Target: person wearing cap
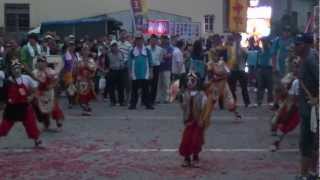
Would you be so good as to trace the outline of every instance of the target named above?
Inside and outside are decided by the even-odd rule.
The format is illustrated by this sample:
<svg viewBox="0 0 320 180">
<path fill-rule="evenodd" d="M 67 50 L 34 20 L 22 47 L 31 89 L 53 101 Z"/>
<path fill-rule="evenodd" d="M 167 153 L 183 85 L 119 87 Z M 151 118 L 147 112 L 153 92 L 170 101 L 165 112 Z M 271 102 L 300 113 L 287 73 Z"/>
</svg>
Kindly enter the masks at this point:
<svg viewBox="0 0 320 180">
<path fill-rule="evenodd" d="M 24 66 L 24 70 L 31 74 L 34 67 L 36 57 L 42 54 L 42 49 L 38 42 L 38 38 L 36 34 L 30 34 L 28 37 L 28 42 L 26 45 L 22 47 L 21 52 L 21 61 Z"/>
<path fill-rule="evenodd" d="M 109 89 L 111 104 L 111 106 L 116 106 L 117 102 L 115 95 L 116 91 L 117 91 L 118 99 L 120 106 L 125 106 L 124 97 L 124 93 L 125 79 L 127 74 L 126 71 L 125 58 L 123 54 L 119 49 L 118 47 L 118 43 L 116 41 L 112 41 L 111 44 L 111 48 L 109 53 L 108 54 L 108 61 L 107 66 L 109 70 Z"/>
<path fill-rule="evenodd" d="M 33 139 L 36 147 L 40 147 L 42 145 L 42 141 L 40 139 L 40 132 L 37 126 L 36 117 L 31 102 L 33 101 L 35 93 L 35 89 L 38 87 L 38 83 L 29 76 L 21 73 L 22 65 L 18 62 L 14 62 L 10 67 L 10 75 L 6 84 L 6 106 L 3 114 L 3 118 L 0 124 L 0 137 L 6 136 L 10 131 L 14 124 L 19 121 L 22 122 L 27 134 L 30 139 Z"/>
<path fill-rule="evenodd" d="M 58 131 L 62 130 L 62 120 L 64 119 L 64 115 L 59 105 L 55 98 L 55 94 L 54 90 L 57 84 L 59 79 L 58 72 L 48 67 L 47 60 L 45 56 L 39 56 L 37 59 L 36 69 L 33 72 L 34 76 L 39 84 L 36 95 L 36 100 L 34 105 L 38 120 L 43 123 L 45 131 L 49 130 L 50 124 L 50 118 L 53 118 L 56 122 L 56 124 Z"/>
<path fill-rule="evenodd" d="M 313 39 L 312 35 L 308 34 L 297 34 L 295 41 L 295 49 L 296 55 L 300 58 L 299 69 L 299 98 L 298 103 L 301 120 L 300 137 L 300 150 L 302 158 L 301 159 L 301 173 L 297 180 L 303 180 L 316 179 L 317 161 L 317 151 L 319 146 L 316 136 L 317 138 L 318 133 L 319 113 L 317 114 L 319 107 L 319 56 L 315 50 L 311 48 L 313 45 Z"/>
<path fill-rule="evenodd" d="M 57 55 L 59 53 L 59 49 L 56 43 L 54 36 L 53 36 L 49 34 L 47 34 L 44 38 L 42 46 L 43 48 L 43 54 L 47 56 L 53 55 Z"/>
<path fill-rule="evenodd" d="M 138 92 L 141 88 L 142 90 L 142 101 L 146 108 L 151 110 L 154 109 L 151 103 L 149 90 L 148 85 L 149 80 L 153 77 L 151 77 L 152 55 L 149 49 L 145 46 L 144 45 L 144 38 L 142 34 L 137 34 L 139 35 L 136 35 L 135 43 L 135 47 L 131 51 L 129 55 L 129 62 L 128 60 L 129 67 L 129 71 L 131 76 L 132 82 L 132 87 L 131 100 L 130 104 L 129 109 L 136 109 L 136 107 L 138 100 L 139 96 Z"/>
<path fill-rule="evenodd" d="M 151 94 L 150 93 L 152 105 L 153 104 L 154 104 L 156 100 L 158 92 L 158 84 L 159 80 L 160 66 L 163 56 L 164 52 L 162 48 L 159 45 L 159 37 L 153 34 L 150 38 L 150 44 L 148 47 L 152 55 L 152 67 L 153 77 L 150 84 Z"/>
</svg>

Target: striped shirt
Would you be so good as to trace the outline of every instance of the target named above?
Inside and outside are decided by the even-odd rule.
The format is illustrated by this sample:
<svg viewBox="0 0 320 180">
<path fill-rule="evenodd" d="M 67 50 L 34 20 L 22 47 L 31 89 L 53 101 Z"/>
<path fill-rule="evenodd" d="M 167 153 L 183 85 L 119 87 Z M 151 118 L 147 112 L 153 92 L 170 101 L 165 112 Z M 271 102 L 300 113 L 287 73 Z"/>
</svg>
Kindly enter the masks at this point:
<svg viewBox="0 0 320 180">
<path fill-rule="evenodd" d="M 127 41 L 121 42 L 123 41 L 118 41 L 118 47 L 122 54 L 123 54 L 124 58 L 124 62 L 127 62 L 128 61 L 128 57 L 130 52 L 132 49 L 132 45 Z"/>
</svg>

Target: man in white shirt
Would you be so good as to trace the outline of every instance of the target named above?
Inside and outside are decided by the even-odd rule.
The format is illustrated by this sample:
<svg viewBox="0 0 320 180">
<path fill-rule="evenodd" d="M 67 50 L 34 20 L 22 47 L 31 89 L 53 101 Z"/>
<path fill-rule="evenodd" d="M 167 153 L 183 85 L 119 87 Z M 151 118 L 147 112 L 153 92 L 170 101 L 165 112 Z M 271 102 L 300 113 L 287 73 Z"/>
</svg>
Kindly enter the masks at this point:
<svg viewBox="0 0 320 180">
<path fill-rule="evenodd" d="M 163 49 L 158 45 L 159 41 L 158 37 L 157 36 L 153 34 L 150 38 L 150 44 L 148 47 L 152 55 L 152 69 L 153 77 L 151 80 L 150 84 L 151 94 L 150 92 L 151 97 L 150 100 L 152 104 L 154 104 L 157 96 L 157 92 L 159 76 L 159 71 L 161 60 L 163 57 Z"/>
<path fill-rule="evenodd" d="M 122 30 L 120 33 L 120 37 L 118 43 L 118 47 L 121 53 L 122 53 L 124 57 L 124 61 L 128 66 L 128 60 L 129 54 L 132 49 L 132 44 L 127 40 L 128 38 L 128 34 L 126 30 Z M 129 76 L 128 68 L 127 66 L 126 70 L 125 83 L 126 99 L 127 103 L 129 101 L 130 93 L 131 82 Z"/>
<path fill-rule="evenodd" d="M 174 49 L 173 53 L 172 64 L 172 73 L 173 81 L 180 80 L 180 84 L 183 84 L 183 78 L 186 72 L 185 63 L 183 55 L 183 51 L 182 53 L 185 44 L 183 40 L 179 40 L 178 42 L 177 40 L 176 46 Z"/>
</svg>

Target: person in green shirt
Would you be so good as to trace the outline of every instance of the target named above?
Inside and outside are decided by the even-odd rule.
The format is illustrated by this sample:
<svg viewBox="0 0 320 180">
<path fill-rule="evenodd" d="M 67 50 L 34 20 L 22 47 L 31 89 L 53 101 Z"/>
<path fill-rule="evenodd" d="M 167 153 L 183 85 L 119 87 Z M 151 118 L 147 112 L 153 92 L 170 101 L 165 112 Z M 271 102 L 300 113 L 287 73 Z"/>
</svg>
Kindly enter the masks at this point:
<svg viewBox="0 0 320 180">
<path fill-rule="evenodd" d="M 29 35 L 28 36 L 28 43 L 22 47 L 20 54 L 20 60 L 24 67 L 24 69 L 28 74 L 32 72 L 34 64 L 34 58 L 35 58 L 40 55 L 41 55 L 41 47 L 38 42 L 38 38 L 36 34 L 31 34 Z"/>
</svg>

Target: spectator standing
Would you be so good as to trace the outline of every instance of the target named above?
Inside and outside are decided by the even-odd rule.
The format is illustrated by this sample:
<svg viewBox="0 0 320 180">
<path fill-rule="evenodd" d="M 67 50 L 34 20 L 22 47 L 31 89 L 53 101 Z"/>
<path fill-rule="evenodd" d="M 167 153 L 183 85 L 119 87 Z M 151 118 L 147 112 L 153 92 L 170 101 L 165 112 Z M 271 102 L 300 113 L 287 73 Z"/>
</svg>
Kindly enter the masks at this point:
<svg viewBox="0 0 320 180">
<path fill-rule="evenodd" d="M 143 35 L 137 35 L 135 41 L 135 46 L 131 51 L 129 55 L 129 71 L 131 76 L 132 82 L 132 87 L 131 100 L 129 108 L 131 110 L 136 109 L 136 107 L 138 100 L 139 94 L 139 90 L 142 89 L 142 101 L 144 105 L 145 105 L 147 109 L 154 109 L 152 105 L 151 105 L 149 93 L 148 82 L 151 78 L 150 70 L 152 62 L 152 57 L 151 53 L 148 49 L 148 48 L 144 46 L 144 39 Z"/>
<path fill-rule="evenodd" d="M 165 103 L 165 104 L 169 103 L 169 91 L 171 79 L 172 60 L 173 52 L 174 48 L 171 46 L 169 37 L 167 36 L 162 36 L 161 39 L 161 44 L 164 51 L 163 57 L 161 62 L 160 65 L 159 79 L 158 90 L 158 98 L 159 103 Z"/>
<path fill-rule="evenodd" d="M 272 103 L 273 99 L 273 84 L 272 67 L 272 60 L 271 43 L 268 38 L 262 38 L 262 50 L 259 52 L 257 66 L 257 75 L 256 73 L 257 81 L 257 85 L 258 89 L 257 96 L 257 105 L 254 106 L 261 106 L 263 99 L 264 94 L 266 88 L 268 91 L 268 103 Z"/>
<path fill-rule="evenodd" d="M 317 142 L 318 127 L 316 131 L 312 131 L 312 121 L 314 120 L 315 124 L 317 124 L 319 115 L 314 115 L 312 109 L 319 110 L 319 57 L 315 50 L 310 47 L 312 47 L 313 39 L 312 35 L 306 34 L 300 34 L 296 36 L 295 44 L 295 48 L 296 54 L 301 58 L 299 73 L 299 83 L 300 87 L 299 90 L 299 111 L 301 119 L 300 140 L 301 164 L 301 176 L 296 179 L 300 180 L 311 179 L 316 179 L 317 162 L 318 140 Z"/>
<path fill-rule="evenodd" d="M 248 85 L 248 78 L 246 72 L 244 71 L 245 67 L 245 63 L 244 52 L 240 45 L 241 39 L 241 35 L 239 34 L 232 34 L 234 35 L 228 37 L 228 42 L 231 46 L 232 44 L 231 53 L 229 50 L 228 55 L 231 72 L 229 79 L 230 88 L 235 100 L 237 100 L 236 92 L 237 82 L 239 81 L 242 91 L 243 100 L 247 108 L 250 104 L 250 100 L 247 87 Z"/>
<path fill-rule="evenodd" d="M 118 101 L 120 105 L 121 106 L 125 106 L 124 99 L 124 86 L 125 80 L 127 73 L 125 64 L 125 60 L 124 56 L 120 50 L 119 50 L 117 42 L 113 41 L 111 44 L 111 48 L 109 53 L 108 54 L 108 68 L 110 72 L 109 73 L 109 90 L 111 102 L 111 106 L 115 106 L 117 103 L 116 97 L 115 96 L 116 91 L 118 96 Z"/>
<path fill-rule="evenodd" d="M 185 76 L 186 70 L 185 65 L 185 61 L 183 56 L 184 42 L 183 40 L 178 40 L 176 43 L 176 47 L 175 47 L 173 52 L 172 67 L 172 74 L 173 80 L 180 80 L 180 87 L 182 83 L 183 84 L 184 84 L 184 80 L 183 80 Z"/>
<path fill-rule="evenodd" d="M 36 34 L 30 34 L 28 37 L 28 43 L 22 47 L 21 52 L 21 61 L 24 67 L 24 69 L 27 73 L 31 75 L 34 67 L 35 59 L 36 57 L 42 54 L 42 50 L 41 47 L 38 42 L 38 38 Z"/>
<path fill-rule="evenodd" d="M 118 47 L 121 53 L 123 54 L 125 63 L 126 63 L 126 66 L 128 66 L 128 60 L 129 54 L 132 49 L 132 45 L 128 40 L 128 34 L 126 30 L 122 30 L 120 33 L 120 37 L 118 43 Z M 127 75 L 125 77 L 125 86 L 126 98 L 126 102 L 128 103 L 130 95 L 131 81 L 129 77 L 130 77 L 128 67 L 126 67 L 126 73 Z"/>
<path fill-rule="evenodd" d="M 247 53 L 247 62 L 249 70 L 248 74 L 249 76 L 248 78 L 249 82 L 249 86 L 256 88 L 257 88 L 256 78 L 257 64 L 258 59 L 258 55 L 261 49 L 256 43 L 256 42 L 253 36 L 248 39 L 249 46 L 248 44 Z"/>
<path fill-rule="evenodd" d="M 152 55 L 152 67 L 153 77 L 150 84 L 151 88 L 150 86 L 151 94 L 150 93 L 151 98 L 151 103 L 153 104 L 155 103 L 158 91 L 157 92 L 158 87 L 160 68 L 160 66 L 163 56 L 164 53 L 162 48 L 159 45 L 159 40 L 157 36 L 156 35 L 152 35 L 150 39 L 150 44 L 148 47 Z"/>
<path fill-rule="evenodd" d="M 196 73 L 199 78 L 200 83 L 202 83 L 205 77 L 206 70 L 206 66 L 204 54 L 202 42 L 202 40 L 198 40 L 194 42 L 193 49 L 191 56 L 190 72 L 192 72 Z"/>
</svg>

